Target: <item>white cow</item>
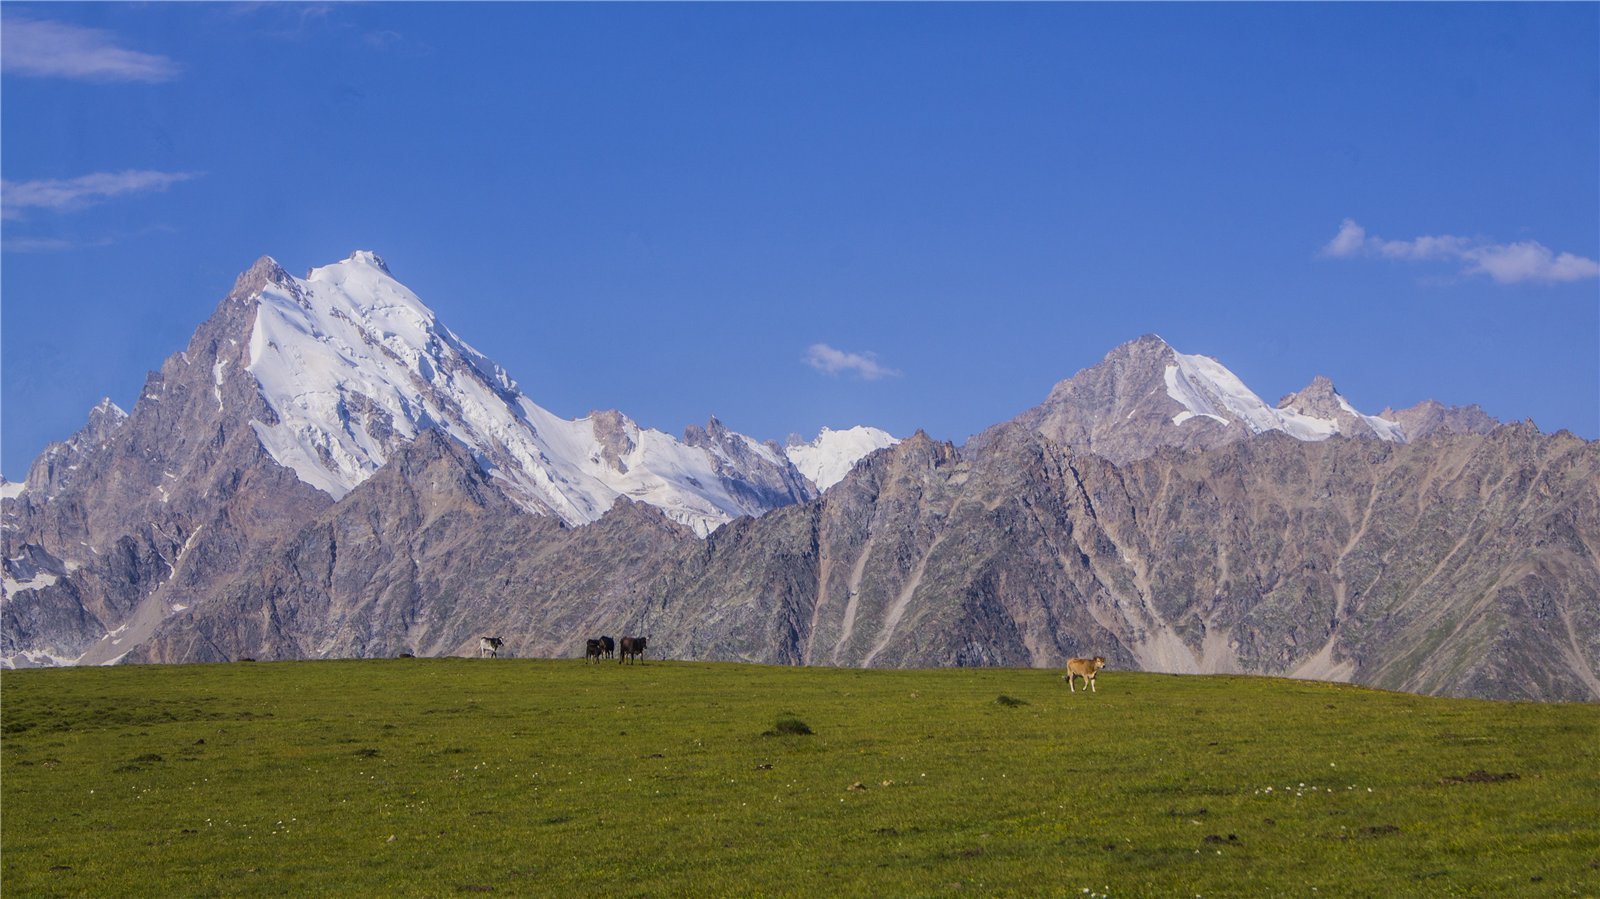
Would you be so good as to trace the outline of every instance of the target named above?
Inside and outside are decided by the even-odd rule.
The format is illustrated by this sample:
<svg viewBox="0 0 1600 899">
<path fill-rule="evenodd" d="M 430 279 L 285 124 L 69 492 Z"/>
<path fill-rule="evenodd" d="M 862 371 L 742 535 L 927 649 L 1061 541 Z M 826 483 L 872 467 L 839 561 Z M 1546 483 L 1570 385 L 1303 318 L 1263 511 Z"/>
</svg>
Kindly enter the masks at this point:
<svg viewBox="0 0 1600 899">
<path fill-rule="evenodd" d="M 479 650 L 480 652 L 480 657 L 497 657 L 499 647 L 503 645 L 503 641 L 500 638 L 492 636 L 485 636 L 480 638 Z"/>
</svg>

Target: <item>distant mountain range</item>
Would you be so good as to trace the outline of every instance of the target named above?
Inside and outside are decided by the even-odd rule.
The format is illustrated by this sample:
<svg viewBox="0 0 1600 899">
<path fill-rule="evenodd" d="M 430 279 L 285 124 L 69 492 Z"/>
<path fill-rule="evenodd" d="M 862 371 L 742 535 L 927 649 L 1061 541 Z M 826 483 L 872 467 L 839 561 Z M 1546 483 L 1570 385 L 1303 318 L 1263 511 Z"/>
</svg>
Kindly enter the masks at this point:
<svg viewBox="0 0 1600 899">
<path fill-rule="evenodd" d="M 1369 416 L 1354 409 L 1325 377 L 1269 406 L 1220 363 L 1145 335 L 1056 386 L 1042 404 L 957 446 L 860 427 L 765 444 L 710 421 L 675 438 L 608 410 L 569 421 L 536 406 L 500 368 L 453 333 L 370 252 L 295 278 L 266 257 L 247 270 L 183 350 L 150 375 L 131 414 L 103 402 L 77 435 L 44 451 L 22 485 L 2 485 L 5 550 L 0 662 L 7 665 L 459 654 L 494 633 L 516 654 L 577 655 L 587 636 L 642 632 L 669 657 L 862 666 L 1057 665 L 1070 655 L 1105 654 L 1113 668 L 1294 674 L 1432 693 L 1549 699 L 1600 699 L 1600 444 L 1434 403 Z"/>
<path fill-rule="evenodd" d="M 1446 407 L 1432 401 L 1398 411 L 1387 409 L 1375 416 L 1354 409 L 1326 377 L 1318 376 L 1305 388 L 1282 398 L 1275 407 L 1267 404 L 1215 358 L 1179 353 L 1156 335 L 1147 335 L 1116 348 L 1099 363 L 1056 385 L 1042 404 L 976 437 L 972 443 L 982 446 L 992 434 L 1018 423 L 1056 442 L 1091 451 L 1119 464 L 1145 458 L 1162 448 L 1208 449 L 1275 430 L 1304 441 L 1321 441 L 1337 435 L 1402 443 L 1423 439 L 1439 431 L 1486 434 L 1500 424 L 1476 406 Z"/>
</svg>

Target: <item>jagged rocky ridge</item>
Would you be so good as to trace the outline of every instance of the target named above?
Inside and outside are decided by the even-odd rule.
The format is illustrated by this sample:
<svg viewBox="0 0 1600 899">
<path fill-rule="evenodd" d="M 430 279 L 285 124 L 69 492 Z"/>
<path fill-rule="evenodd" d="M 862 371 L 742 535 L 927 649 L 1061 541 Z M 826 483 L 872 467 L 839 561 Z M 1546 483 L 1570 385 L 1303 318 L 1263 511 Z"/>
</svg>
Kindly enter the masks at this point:
<svg viewBox="0 0 1600 899">
<path fill-rule="evenodd" d="M 1600 448 L 1567 435 L 1545 437 L 1525 426 L 1507 426 L 1487 435 L 1439 435 L 1409 446 L 1344 439 L 1305 443 L 1274 433 L 1203 452 L 1166 451 L 1123 466 L 1061 446 L 1023 428 L 1008 429 L 970 459 L 928 439 L 915 439 L 870 459 L 822 500 L 733 525 L 714 536 L 699 564 L 680 569 L 665 598 L 686 608 L 664 619 L 668 645 L 686 645 L 692 655 L 848 665 L 1055 665 L 1071 655 L 1105 654 L 1115 666 L 1168 671 L 1237 671 L 1319 677 L 1429 693 L 1575 699 L 1600 697 L 1600 574 L 1593 560 L 1600 525 Z"/>
</svg>

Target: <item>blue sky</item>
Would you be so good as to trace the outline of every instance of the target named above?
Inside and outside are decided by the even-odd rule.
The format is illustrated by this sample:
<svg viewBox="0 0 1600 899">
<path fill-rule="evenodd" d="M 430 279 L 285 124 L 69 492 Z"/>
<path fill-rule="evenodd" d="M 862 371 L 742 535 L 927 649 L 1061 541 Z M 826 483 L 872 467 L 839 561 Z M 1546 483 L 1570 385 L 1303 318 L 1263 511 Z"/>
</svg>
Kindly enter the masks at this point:
<svg viewBox="0 0 1600 899">
<path fill-rule="evenodd" d="M 1433 398 L 1596 438 L 1600 417 L 1600 5 L 584 4 L 6 4 L 0 12 L 1 372 L 4 476 L 18 480 L 47 442 L 69 437 L 102 395 L 131 410 L 146 372 L 180 349 L 245 267 L 265 253 L 296 273 L 371 248 L 459 334 L 503 365 L 538 404 L 570 417 L 609 407 L 673 434 L 711 414 L 760 439 L 863 423 L 959 441 L 1040 401 L 1052 385 L 1146 331 L 1224 362 L 1269 402 L 1325 373 L 1364 412 Z"/>
</svg>

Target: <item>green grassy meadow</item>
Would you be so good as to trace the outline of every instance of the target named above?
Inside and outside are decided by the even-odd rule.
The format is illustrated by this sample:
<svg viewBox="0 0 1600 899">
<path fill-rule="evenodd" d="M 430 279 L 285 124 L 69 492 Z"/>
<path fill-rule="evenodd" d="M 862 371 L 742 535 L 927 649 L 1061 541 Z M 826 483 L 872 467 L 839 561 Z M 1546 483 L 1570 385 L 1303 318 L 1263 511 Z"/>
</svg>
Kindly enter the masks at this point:
<svg viewBox="0 0 1600 899">
<path fill-rule="evenodd" d="M 1009 669 L 887 671 L 651 661 L 635 666 L 545 660 L 400 660 L 122 667 L 6 672 L 0 684 L 0 889 L 7 896 L 451 895 L 461 893 L 634 896 L 889 895 L 1193 896 L 1600 895 L 1600 707 L 1437 699 L 1330 684 L 1260 678 L 1103 672 L 1098 694 L 1070 694 L 1058 671 Z M 776 733 L 781 718 L 799 719 L 812 734 Z"/>
</svg>

